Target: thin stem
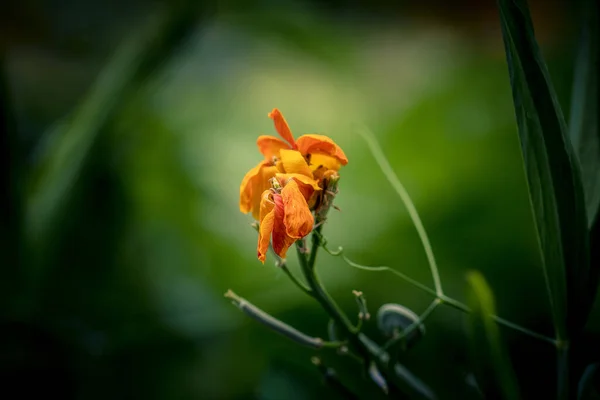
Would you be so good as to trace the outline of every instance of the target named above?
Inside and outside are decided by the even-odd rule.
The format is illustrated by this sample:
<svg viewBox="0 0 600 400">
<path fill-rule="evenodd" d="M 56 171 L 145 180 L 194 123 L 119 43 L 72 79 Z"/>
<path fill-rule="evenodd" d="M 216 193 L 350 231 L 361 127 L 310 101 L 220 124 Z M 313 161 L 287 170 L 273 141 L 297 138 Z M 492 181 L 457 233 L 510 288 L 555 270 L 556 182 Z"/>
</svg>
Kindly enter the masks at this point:
<svg viewBox="0 0 600 400">
<path fill-rule="evenodd" d="M 438 269 L 431 245 L 426 231 L 414 204 L 408 192 L 394 172 L 374 136 L 367 128 L 363 126 L 359 129 L 359 133 L 367 143 L 370 148 L 373 155 L 380 167 L 383 173 L 403 202 L 418 233 L 427 257 L 437 296 L 443 296 L 443 291 Z"/>
<path fill-rule="evenodd" d="M 557 389 L 558 393 L 556 399 L 563 400 L 570 398 L 569 381 L 569 341 L 557 341 L 557 378 L 558 376 Z"/>
<path fill-rule="evenodd" d="M 358 269 L 369 271 L 378 272 L 387 271 L 399 277 L 415 287 L 427 293 L 437 297 L 437 293 L 432 289 L 422 284 L 416 280 L 392 268 L 385 266 L 376 266 L 374 267 L 357 264 L 352 261 L 344 255 L 340 253 L 339 255 L 346 261 L 346 263 Z"/>
<path fill-rule="evenodd" d="M 294 284 L 304 292 L 310 296 L 312 297 L 313 295 L 313 291 L 303 283 L 300 280 L 294 276 L 285 263 L 280 265 L 280 267 L 286 274 Z"/>
<path fill-rule="evenodd" d="M 340 308 L 326 291 L 321 283 L 319 278 L 314 268 L 314 263 L 316 259 L 316 253 L 318 249 L 318 240 L 316 235 L 313 235 L 313 247 L 309 256 L 308 260 L 303 250 L 300 246 L 296 245 L 299 260 L 303 272 L 314 298 L 318 301 L 334 320 L 337 323 L 346 331 L 352 335 L 356 334 L 355 328 L 346 315 L 342 312 Z"/>
<path fill-rule="evenodd" d="M 444 295 L 445 296 L 443 296 L 439 298 L 443 304 L 445 304 L 449 306 L 465 313 L 471 313 L 472 311 L 468 306 L 463 303 L 459 301 Z"/>
<path fill-rule="evenodd" d="M 342 257 L 347 264 L 353 267 L 361 270 L 377 272 L 386 271 L 390 272 L 404 280 L 415 287 L 433 296 L 442 303 L 465 313 L 471 313 L 471 309 L 463 303 L 445 295 L 437 295 L 435 291 L 427 286 L 388 266 L 379 266 L 375 267 L 358 264 L 352 261 L 343 254 L 343 248 L 340 246 L 337 252 L 330 251 L 326 246 L 322 244 L 324 248 L 330 255 Z M 531 337 L 556 345 L 556 340 L 533 331 L 495 315 L 490 315 L 498 324 L 525 334 Z"/>
<path fill-rule="evenodd" d="M 556 340 L 541 334 L 535 332 L 521 326 L 517 324 L 511 322 L 495 315 L 491 315 L 492 319 L 496 321 L 499 324 L 535 338 L 544 341 L 548 342 L 556 346 Z"/>
<path fill-rule="evenodd" d="M 282 258 L 277 254 L 275 252 L 272 246 L 272 242 L 269 245 L 269 250 L 272 255 L 276 260 L 275 265 L 279 268 L 284 271 L 284 272 L 291 280 L 294 284 L 304 292 L 312 297 L 313 295 L 311 289 L 309 288 L 297 278 L 294 276 L 287 266 L 286 260 Z M 253 223 L 253 227 L 258 230 L 258 225 Z"/>
<path fill-rule="evenodd" d="M 225 297 L 232 299 L 232 303 L 248 316 L 260 323 L 298 343 L 307 346 L 317 349 L 325 347 L 332 348 L 339 348 L 345 345 L 347 342 L 329 342 L 317 337 L 313 337 L 306 334 L 276 318 L 262 310 L 230 290 L 225 293 Z"/>
</svg>

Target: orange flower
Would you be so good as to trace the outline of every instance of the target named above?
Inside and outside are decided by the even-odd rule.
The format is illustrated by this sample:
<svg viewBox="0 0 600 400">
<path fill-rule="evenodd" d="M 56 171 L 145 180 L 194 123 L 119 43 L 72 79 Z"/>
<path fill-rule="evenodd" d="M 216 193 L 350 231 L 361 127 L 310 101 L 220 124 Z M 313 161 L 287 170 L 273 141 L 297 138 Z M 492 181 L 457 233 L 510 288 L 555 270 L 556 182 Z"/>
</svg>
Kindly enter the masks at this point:
<svg viewBox="0 0 600 400">
<path fill-rule="evenodd" d="M 283 140 L 273 136 L 263 135 L 259 136 L 257 143 L 260 152 L 264 155 L 265 159 L 255 167 L 249 171 L 243 179 L 240 188 L 240 210 L 244 213 L 252 212 L 254 218 L 259 219 L 261 198 L 264 191 L 270 188 L 270 179 L 276 177 L 280 180 L 293 178 L 298 184 L 307 201 L 314 205 L 314 192 L 320 190 L 318 184 L 314 179 L 319 179 L 326 170 L 339 170 L 341 165 L 346 165 L 348 161 L 344 153 L 331 139 L 324 135 L 310 134 L 304 135 L 295 140 L 289 127 L 280 111 L 275 108 L 267 115 L 274 121 L 275 129 Z"/>
<path fill-rule="evenodd" d="M 304 195 L 295 179 L 290 179 L 280 192 L 269 190 L 264 191 L 261 197 L 260 210 L 260 223 L 257 253 L 259 260 L 264 263 L 269 245 L 272 241 L 273 251 L 284 259 L 288 249 L 295 241 L 304 237 L 312 231 L 314 220 Z"/>
</svg>

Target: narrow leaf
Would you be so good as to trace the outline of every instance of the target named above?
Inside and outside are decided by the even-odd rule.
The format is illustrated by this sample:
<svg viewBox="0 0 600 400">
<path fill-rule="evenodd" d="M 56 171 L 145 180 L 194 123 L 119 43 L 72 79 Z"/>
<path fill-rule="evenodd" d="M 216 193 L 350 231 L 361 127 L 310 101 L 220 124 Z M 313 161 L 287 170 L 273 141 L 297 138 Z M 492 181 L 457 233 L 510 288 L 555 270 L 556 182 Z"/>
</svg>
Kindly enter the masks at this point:
<svg viewBox="0 0 600 400">
<path fill-rule="evenodd" d="M 581 278 L 588 284 L 581 292 L 582 301 L 581 306 L 582 319 L 588 317 L 595 299 L 600 275 L 600 260 L 597 255 L 598 249 L 594 249 L 594 244 L 598 239 L 598 209 L 600 205 L 600 126 L 598 120 L 598 114 L 600 110 L 600 81 L 598 74 L 600 55 L 600 8 L 596 0 L 584 0 L 582 12 L 582 29 L 575 69 L 569 126 L 569 132 L 581 167 L 588 221 L 588 226 L 591 231 L 590 244 L 592 251 L 587 275 Z"/>
<path fill-rule="evenodd" d="M 514 373 L 501 339 L 498 327 L 491 315 L 495 315 L 495 307 L 493 295 L 483 276 L 478 272 L 473 271 L 467 275 L 468 287 L 468 301 L 473 313 L 469 314 L 469 327 L 470 341 L 473 358 L 476 369 L 475 373 L 478 385 L 486 398 L 498 398 L 499 393 L 503 399 L 519 399 L 518 388 Z"/>
<path fill-rule="evenodd" d="M 600 200 L 600 127 L 598 123 L 598 115 L 600 103 L 599 98 L 600 94 L 598 73 L 600 53 L 599 7 L 596 0 L 585 0 L 582 12 L 582 29 L 575 67 L 569 126 L 569 132 L 581 166 L 588 221 L 588 226 L 591 227 L 597 216 Z"/>
<path fill-rule="evenodd" d="M 585 322 L 586 316 L 582 313 L 580 291 L 585 288 L 589 267 L 587 220 L 580 172 L 567 132 L 566 124 L 547 70 L 534 35 L 532 23 L 525 0 L 498 0 L 502 30 L 525 169 L 541 253 L 546 285 L 549 296 L 557 339 L 565 340 L 574 332 L 580 330 Z"/>
</svg>

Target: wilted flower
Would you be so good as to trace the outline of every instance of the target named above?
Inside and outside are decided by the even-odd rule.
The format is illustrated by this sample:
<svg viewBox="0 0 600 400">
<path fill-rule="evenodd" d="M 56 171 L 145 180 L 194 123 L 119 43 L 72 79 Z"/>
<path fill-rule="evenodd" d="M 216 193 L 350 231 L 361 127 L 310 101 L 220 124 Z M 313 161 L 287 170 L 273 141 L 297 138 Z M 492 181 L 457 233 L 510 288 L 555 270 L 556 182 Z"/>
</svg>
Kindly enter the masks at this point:
<svg viewBox="0 0 600 400">
<path fill-rule="evenodd" d="M 326 187 L 327 177 L 349 162 L 344 153 L 328 136 L 313 134 L 302 135 L 295 141 L 287 122 L 277 108 L 267 115 L 274 121 L 275 128 L 282 139 L 266 135 L 259 136 L 257 143 L 259 150 L 264 155 L 264 160 L 246 174 L 240 186 L 240 210 L 244 213 L 252 212 L 253 217 L 260 221 L 259 236 L 257 252 L 260 260 L 264 262 L 270 242 L 276 254 L 284 258 L 288 248 L 297 240 L 309 234 L 314 224 L 313 210 L 319 205 L 320 194 Z"/>
<path fill-rule="evenodd" d="M 302 135 L 295 141 L 288 125 L 280 111 L 275 108 L 268 116 L 273 119 L 276 130 L 283 140 L 274 136 L 262 135 L 256 140 L 260 152 L 264 155 L 264 160 L 248 172 L 243 179 L 240 188 L 240 211 L 244 213 L 252 212 L 254 219 L 259 219 L 261 194 L 270 187 L 269 180 L 279 174 L 286 174 L 277 177 L 283 179 L 292 177 L 304 184 L 319 190 L 317 181 L 325 170 L 339 170 L 341 165 L 346 165 L 348 161 L 344 153 L 331 139 L 324 135 L 310 134 Z"/>
</svg>

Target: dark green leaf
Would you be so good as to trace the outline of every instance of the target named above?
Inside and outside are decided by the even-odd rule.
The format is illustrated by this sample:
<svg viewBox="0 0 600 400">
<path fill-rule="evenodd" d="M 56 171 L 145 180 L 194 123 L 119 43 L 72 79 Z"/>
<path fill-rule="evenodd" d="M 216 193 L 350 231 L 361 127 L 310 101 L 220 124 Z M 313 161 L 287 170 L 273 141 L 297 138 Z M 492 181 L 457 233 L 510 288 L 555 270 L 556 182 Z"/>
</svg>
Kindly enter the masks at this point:
<svg viewBox="0 0 600 400">
<path fill-rule="evenodd" d="M 598 74 L 600 51 L 599 43 L 600 39 L 599 20 L 599 10 L 597 2 L 593 0 L 586 0 L 582 15 L 582 29 L 575 69 L 569 126 L 569 132 L 581 166 L 588 220 L 588 226 L 591 227 L 596 218 L 600 201 L 600 128 L 598 124 L 599 100 L 600 95 Z"/>
<path fill-rule="evenodd" d="M 586 212 L 580 171 L 567 132 L 566 124 L 547 70 L 536 41 L 527 5 L 524 0 L 499 0 L 500 17 L 522 151 L 532 207 L 539 240 L 546 284 L 550 300 L 557 339 L 564 340 L 583 327 L 587 314 L 582 313 L 581 291 L 586 287 L 589 270 L 588 237 Z"/>
<path fill-rule="evenodd" d="M 598 114 L 600 110 L 600 80 L 598 76 L 600 53 L 600 8 L 596 0 L 585 0 L 582 12 L 582 30 L 575 69 L 569 128 L 569 132 L 581 166 L 588 221 L 588 227 L 592 230 L 591 237 L 591 247 L 597 238 L 598 224 L 598 208 L 600 204 L 600 127 L 598 121 Z M 594 249 L 591 255 L 590 269 L 587 280 L 587 287 L 581 293 L 582 299 L 581 312 L 584 317 L 588 316 L 595 298 L 600 274 L 600 260 L 597 255 L 598 249 Z"/>
<path fill-rule="evenodd" d="M 478 385 L 486 398 L 498 398 L 511 399 L 519 398 L 518 389 L 514 373 L 501 339 L 497 324 L 491 317 L 495 312 L 495 307 L 493 295 L 483 276 L 478 272 L 470 272 L 467 276 L 469 286 L 468 291 L 468 301 L 472 311 L 469 317 L 469 327 L 470 341 L 473 359 L 476 369 L 475 373 Z"/>
</svg>

